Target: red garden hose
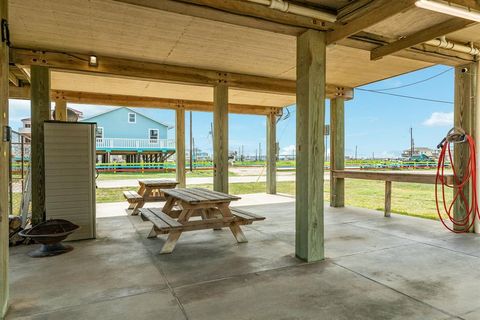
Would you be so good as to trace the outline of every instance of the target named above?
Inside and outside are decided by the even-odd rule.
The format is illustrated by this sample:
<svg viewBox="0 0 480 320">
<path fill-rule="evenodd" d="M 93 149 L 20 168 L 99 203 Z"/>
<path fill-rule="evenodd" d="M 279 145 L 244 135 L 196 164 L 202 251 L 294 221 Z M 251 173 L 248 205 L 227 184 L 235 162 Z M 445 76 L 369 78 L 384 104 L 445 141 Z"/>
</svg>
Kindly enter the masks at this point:
<svg viewBox="0 0 480 320">
<path fill-rule="evenodd" d="M 437 168 L 435 188 L 435 197 L 438 216 L 444 226 L 451 231 L 457 233 L 469 232 L 475 221 L 475 217 L 480 218 L 480 213 L 478 207 L 477 197 L 476 170 L 476 163 L 475 142 L 471 136 L 458 129 L 452 129 L 438 146 L 441 150 Z M 461 180 L 458 176 L 453 162 L 451 150 L 451 143 L 467 143 L 469 147 L 469 154 L 467 170 Z M 452 208 L 459 197 L 462 202 L 466 211 L 466 216 L 457 220 L 453 215 Z M 444 170 L 445 166 L 445 160 L 447 153 L 453 172 L 453 184 L 449 185 L 445 176 Z M 445 188 L 446 190 L 454 189 L 454 194 L 453 199 L 448 205 L 445 196 Z M 469 192 L 468 183 L 471 182 L 471 188 L 472 192 L 470 202 L 466 197 L 464 191 L 466 185 L 465 191 L 468 196 Z M 440 204 L 438 187 L 441 183 L 441 204 Z M 445 214 L 448 216 L 449 220 L 453 227 L 451 227 L 447 224 Z M 443 215 L 439 206 L 443 206 Z M 454 133 L 455 130 L 462 132 L 460 133 Z M 455 227 L 459 228 L 461 230 L 455 230 Z"/>
</svg>

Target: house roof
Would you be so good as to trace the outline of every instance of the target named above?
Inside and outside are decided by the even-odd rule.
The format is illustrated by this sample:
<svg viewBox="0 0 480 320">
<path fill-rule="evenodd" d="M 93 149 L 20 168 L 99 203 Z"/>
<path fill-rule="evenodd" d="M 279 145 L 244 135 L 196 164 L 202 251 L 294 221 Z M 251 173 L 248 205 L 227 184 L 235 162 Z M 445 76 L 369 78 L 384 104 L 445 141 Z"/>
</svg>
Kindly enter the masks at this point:
<svg viewBox="0 0 480 320">
<path fill-rule="evenodd" d="M 126 109 L 134 113 L 147 118 L 155 122 L 168 128 L 168 129 L 172 129 L 174 127 L 173 126 L 163 122 L 159 121 L 156 120 L 131 108 L 127 107 L 118 107 L 110 110 L 108 110 L 101 112 L 89 117 L 83 119 L 80 121 L 88 121 L 93 118 L 109 113 L 115 111 L 122 109 Z"/>
<path fill-rule="evenodd" d="M 70 107 L 67 107 L 67 110 L 72 112 L 76 114 L 79 118 L 82 118 L 83 116 L 83 112 Z M 31 121 L 31 119 L 29 116 L 28 118 L 24 118 L 19 121 Z M 52 116 L 54 112 L 56 110 L 52 108 L 51 110 Z"/>
</svg>

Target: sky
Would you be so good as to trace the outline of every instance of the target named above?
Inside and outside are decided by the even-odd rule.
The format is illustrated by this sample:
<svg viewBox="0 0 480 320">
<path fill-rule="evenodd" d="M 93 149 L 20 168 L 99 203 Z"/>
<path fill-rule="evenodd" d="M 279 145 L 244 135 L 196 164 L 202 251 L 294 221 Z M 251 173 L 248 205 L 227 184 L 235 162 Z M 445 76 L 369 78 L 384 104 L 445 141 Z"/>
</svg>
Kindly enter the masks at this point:
<svg viewBox="0 0 480 320">
<path fill-rule="evenodd" d="M 415 146 L 434 148 L 446 133 L 453 125 L 454 71 L 450 66 L 435 66 L 361 87 L 355 91 L 355 98 L 345 103 L 345 152 L 347 156 L 353 156 L 357 147 L 358 157 L 368 157 L 383 158 L 400 156 L 402 150 L 410 148 L 410 127 L 413 127 Z M 230 114 L 229 119 L 229 144 L 231 152 L 243 148 L 245 155 L 255 155 L 258 151 L 260 143 L 261 154 L 265 155 L 266 121 L 264 116 Z M 210 129 L 213 118 L 212 113 L 202 112 L 192 112 L 193 134 L 196 148 L 212 153 L 212 140 Z M 291 117 L 278 121 L 277 138 L 281 149 L 280 154 L 291 154 L 295 148 L 295 105 L 288 107 Z M 30 101 L 10 100 L 10 125 L 16 131 L 21 125 L 21 119 L 30 117 Z M 175 114 L 173 110 L 165 110 L 137 108 L 137 111 L 154 119 L 173 125 L 175 124 Z M 72 108 L 83 111 L 85 118 L 115 107 L 68 104 Z M 381 91 L 388 94 L 405 95 L 442 101 L 434 102 L 418 100 L 366 91 L 362 90 L 383 90 L 411 84 L 422 80 L 426 81 L 403 88 Z M 186 112 L 186 125 L 187 149 L 189 145 L 189 112 Z M 329 124 L 329 105 L 327 100 L 326 115 L 326 123 Z M 169 138 L 174 138 L 175 134 L 173 128 L 169 133 Z"/>
</svg>

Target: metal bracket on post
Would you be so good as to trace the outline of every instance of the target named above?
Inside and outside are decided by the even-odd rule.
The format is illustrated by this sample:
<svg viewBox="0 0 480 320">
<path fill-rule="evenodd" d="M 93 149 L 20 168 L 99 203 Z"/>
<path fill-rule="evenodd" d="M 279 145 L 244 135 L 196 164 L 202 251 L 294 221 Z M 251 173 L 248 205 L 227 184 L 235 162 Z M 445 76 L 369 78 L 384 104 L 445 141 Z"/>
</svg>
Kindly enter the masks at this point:
<svg viewBox="0 0 480 320">
<path fill-rule="evenodd" d="M 10 39 L 10 35 L 8 22 L 6 19 L 2 19 L 1 22 L 1 38 L 2 42 L 6 42 L 6 44 L 9 48 L 11 44 Z"/>
<path fill-rule="evenodd" d="M 5 142 L 10 142 L 11 140 L 11 135 L 12 131 L 11 127 L 7 126 L 4 126 L 2 132 L 2 141 Z"/>
</svg>

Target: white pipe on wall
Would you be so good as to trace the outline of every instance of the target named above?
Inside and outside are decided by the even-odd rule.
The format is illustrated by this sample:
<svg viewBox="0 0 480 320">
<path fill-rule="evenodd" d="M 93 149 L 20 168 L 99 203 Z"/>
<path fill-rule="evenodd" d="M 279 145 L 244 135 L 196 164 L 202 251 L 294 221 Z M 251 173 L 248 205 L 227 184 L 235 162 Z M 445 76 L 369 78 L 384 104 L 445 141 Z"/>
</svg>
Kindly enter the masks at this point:
<svg viewBox="0 0 480 320">
<path fill-rule="evenodd" d="M 293 14 L 312 18 L 324 21 L 331 22 L 335 22 L 337 18 L 336 19 L 336 15 L 327 12 L 293 4 L 287 1 L 283 0 L 247 0 L 247 1 L 267 6 L 272 9 L 284 12 Z"/>
<path fill-rule="evenodd" d="M 474 56 L 480 55 L 480 51 L 477 47 L 463 45 L 449 41 L 444 37 L 440 37 L 442 38 L 438 38 L 425 42 L 425 44 L 454 51 L 467 54 Z"/>
</svg>

